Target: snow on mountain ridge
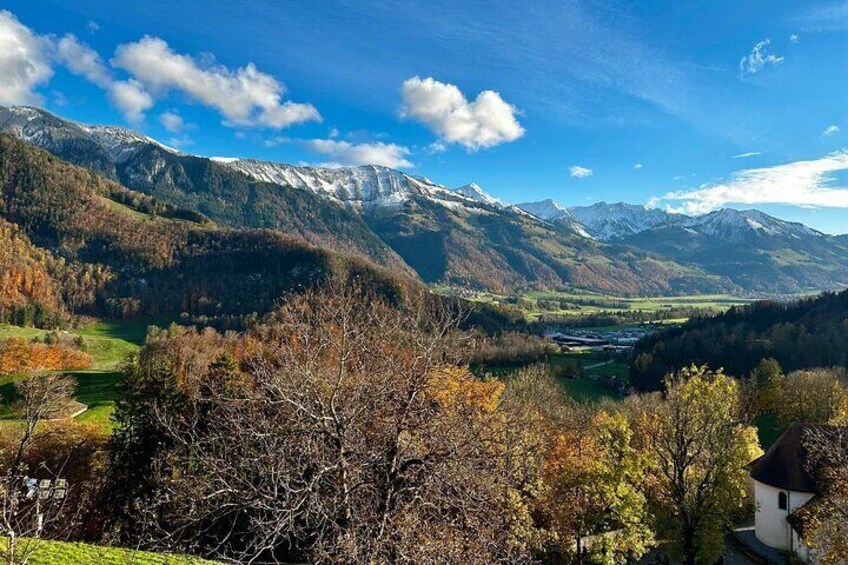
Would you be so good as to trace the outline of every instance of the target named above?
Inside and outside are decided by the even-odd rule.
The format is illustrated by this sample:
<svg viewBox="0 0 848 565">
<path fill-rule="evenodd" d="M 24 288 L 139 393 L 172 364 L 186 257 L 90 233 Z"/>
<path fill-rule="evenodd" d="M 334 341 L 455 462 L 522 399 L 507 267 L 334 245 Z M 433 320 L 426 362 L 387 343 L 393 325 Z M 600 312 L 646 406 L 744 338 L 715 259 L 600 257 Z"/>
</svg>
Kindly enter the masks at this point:
<svg viewBox="0 0 848 565">
<path fill-rule="evenodd" d="M 537 217 L 547 221 L 553 221 L 573 217 L 568 209 L 551 199 L 547 199 L 537 202 L 529 202 L 517 204 L 518 207 L 532 214 Z"/>
<path fill-rule="evenodd" d="M 399 206 L 414 196 L 420 196 L 447 206 L 476 206 L 480 201 L 465 194 L 459 193 L 425 179 L 417 178 L 402 172 L 379 165 L 368 165 L 335 168 L 300 166 L 249 159 L 234 159 L 216 158 L 217 161 L 260 181 L 304 189 L 339 202 L 371 208 Z"/>
<path fill-rule="evenodd" d="M 703 234 L 730 240 L 738 240 L 752 232 L 759 235 L 778 236 L 800 239 L 807 237 L 824 237 L 823 233 L 799 223 L 786 221 L 775 218 L 757 210 L 749 210 L 741 211 L 733 209 L 723 209 L 685 220 L 685 226 L 695 229 Z"/>
<path fill-rule="evenodd" d="M 480 186 L 473 182 L 466 185 L 453 189 L 455 193 L 465 196 L 474 200 L 500 208 L 505 207 L 505 204 L 501 201 L 485 192 Z"/>
<path fill-rule="evenodd" d="M 116 126 L 89 125 L 62 119 L 43 109 L 29 106 L 0 107 L 0 128 L 32 144 L 49 146 L 71 139 L 86 139 L 95 144 L 108 154 L 110 158 L 120 163 L 130 158 L 140 149 L 151 144 L 171 153 L 179 154 L 179 151 L 152 138 L 128 129 Z"/>
<path fill-rule="evenodd" d="M 91 136 L 116 162 L 120 163 L 133 156 L 139 149 L 148 144 L 152 144 L 164 150 L 174 154 L 180 154 L 179 150 L 168 146 L 152 138 L 128 129 L 115 126 L 88 125 L 77 123 L 80 128 Z"/>
<path fill-rule="evenodd" d="M 641 205 L 632 205 L 621 202 L 613 204 L 601 202 L 589 206 L 569 208 L 570 213 L 596 237 L 603 240 L 619 239 L 648 230 L 674 225 L 678 220 L 677 216 L 661 210 L 648 208 Z"/>
</svg>

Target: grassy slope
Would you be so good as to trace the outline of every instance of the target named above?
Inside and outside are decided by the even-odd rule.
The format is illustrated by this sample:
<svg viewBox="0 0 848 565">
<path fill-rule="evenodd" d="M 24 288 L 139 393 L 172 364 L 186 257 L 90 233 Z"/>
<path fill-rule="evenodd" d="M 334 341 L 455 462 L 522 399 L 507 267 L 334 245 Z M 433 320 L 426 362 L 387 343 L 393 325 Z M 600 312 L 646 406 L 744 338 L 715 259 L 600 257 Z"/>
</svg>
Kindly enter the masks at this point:
<svg viewBox="0 0 848 565">
<path fill-rule="evenodd" d="M 212 565 L 214 562 L 192 557 L 144 552 L 120 548 L 105 547 L 85 544 L 48 541 L 38 541 L 24 540 L 24 546 L 32 552 L 28 564 L 33 565 L 206 565 Z"/>
<path fill-rule="evenodd" d="M 77 417 L 77 421 L 94 423 L 106 428 L 111 429 L 111 418 L 121 376 L 116 370 L 127 356 L 138 351 L 144 341 L 149 325 L 166 326 L 173 320 L 169 318 L 161 317 L 134 320 L 126 322 L 100 321 L 91 325 L 61 333 L 68 339 L 82 336 L 85 342 L 87 351 L 94 359 L 94 364 L 90 370 L 69 373 L 76 378 L 78 384 L 76 400 L 88 406 L 88 410 Z M 0 340 L 15 337 L 30 339 L 43 337 L 47 330 L 0 325 Z M 0 377 L 0 397 L 8 399 L 12 395 L 13 376 Z M 0 409 L 0 419 L 9 415 L 7 411 Z"/>
</svg>

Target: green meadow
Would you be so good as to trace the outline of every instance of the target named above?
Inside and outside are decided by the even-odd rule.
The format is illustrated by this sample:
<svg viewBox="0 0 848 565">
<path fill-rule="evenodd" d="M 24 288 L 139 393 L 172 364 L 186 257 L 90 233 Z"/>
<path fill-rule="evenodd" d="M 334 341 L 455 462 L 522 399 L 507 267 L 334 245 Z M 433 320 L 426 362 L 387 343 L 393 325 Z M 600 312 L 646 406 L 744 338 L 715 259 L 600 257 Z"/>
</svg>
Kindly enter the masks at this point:
<svg viewBox="0 0 848 565">
<path fill-rule="evenodd" d="M 128 356 L 138 352 L 145 339 L 149 325 L 166 326 L 173 321 L 173 317 L 156 317 L 127 321 L 99 321 L 83 327 L 58 332 L 62 339 L 72 340 L 81 337 L 86 351 L 93 359 L 93 366 L 87 370 L 68 373 L 77 380 L 76 400 L 87 406 L 87 410 L 75 418 L 81 422 L 93 423 L 111 430 L 111 418 L 121 379 L 118 369 Z M 14 337 L 19 337 L 29 340 L 43 338 L 50 330 L 0 325 L 0 341 Z M 0 420 L 12 421 L 8 409 L 8 402 L 13 396 L 14 376 L 2 376 L 0 380 L 0 396 L 7 406 L 0 408 Z"/>
</svg>

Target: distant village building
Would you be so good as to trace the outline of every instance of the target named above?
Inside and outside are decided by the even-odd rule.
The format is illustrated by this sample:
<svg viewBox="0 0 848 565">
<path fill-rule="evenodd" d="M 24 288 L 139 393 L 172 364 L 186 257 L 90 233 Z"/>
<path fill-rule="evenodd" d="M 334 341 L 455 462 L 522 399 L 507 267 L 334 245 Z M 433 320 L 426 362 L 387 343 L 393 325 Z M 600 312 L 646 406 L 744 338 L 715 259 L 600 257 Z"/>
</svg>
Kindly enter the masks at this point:
<svg viewBox="0 0 848 565">
<path fill-rule="evenodd" d="M 816 482 L 807 469 L 807 453 L 803 443 L 804 431 L 809 425 L 794 422 L 762 456 L 750 464 L 750 475 L 753 482 L 756 507 L 755 522 L 755 538 L 770 548 L 794 555 L 804 562 L 816 563 L 802 539 L 806 517 L 816 504 L 819 493 Z"/>
</svg>

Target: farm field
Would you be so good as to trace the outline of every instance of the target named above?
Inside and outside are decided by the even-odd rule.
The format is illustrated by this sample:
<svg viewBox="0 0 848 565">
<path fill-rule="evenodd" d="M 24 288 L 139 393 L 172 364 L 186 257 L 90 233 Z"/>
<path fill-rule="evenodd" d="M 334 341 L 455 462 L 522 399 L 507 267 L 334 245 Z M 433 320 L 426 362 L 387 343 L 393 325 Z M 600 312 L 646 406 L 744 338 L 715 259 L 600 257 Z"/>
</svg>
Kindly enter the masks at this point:
<svg viewBox="0 0 848 565">
<path fill-rule="evenodd" d="M 574 400 L 581 402 L 590 403 L 619 398 L 617 392 L 605 382 L 606 378 L 615 376 L 621 382 L 628 382 L 629 367 L 624 363 L 610 359 L 595 351 L 561 353 L 550 355 L 547 362 L 557 376 L 558 381 Z M 520 367 L 480 367 L 476 372 L 482 375 L 488 375 L 499 378 L 508 378 L 511 373 L 517 371 Z M 597 379 L 591 377 L 602 377 Z"/>
<path fill-rule="evenodd" d="M 642 312 L 659 314 L 676 309 L 694 309 L 721 312 L 733 306 L 748 304 L 751 299 L 728 295 L 714 294 L 652 297 L 627 297 L 587 292 L 531 291 L 518 296 L 512 296 L 486 292 L 477 292 L 443 286 L 434 286 L 433 290 L 438 293 L 461 297 L 474 301 L 511 306 L 522 310 L 529 321 L 537 320 L 544 314 L 559 316 L 584 316 L 602 313 Z M 657 319 L 672 322 L 684 322 L 686 317 L 669 319 L 665 316 L 658 315 Z"/>
</svg>

